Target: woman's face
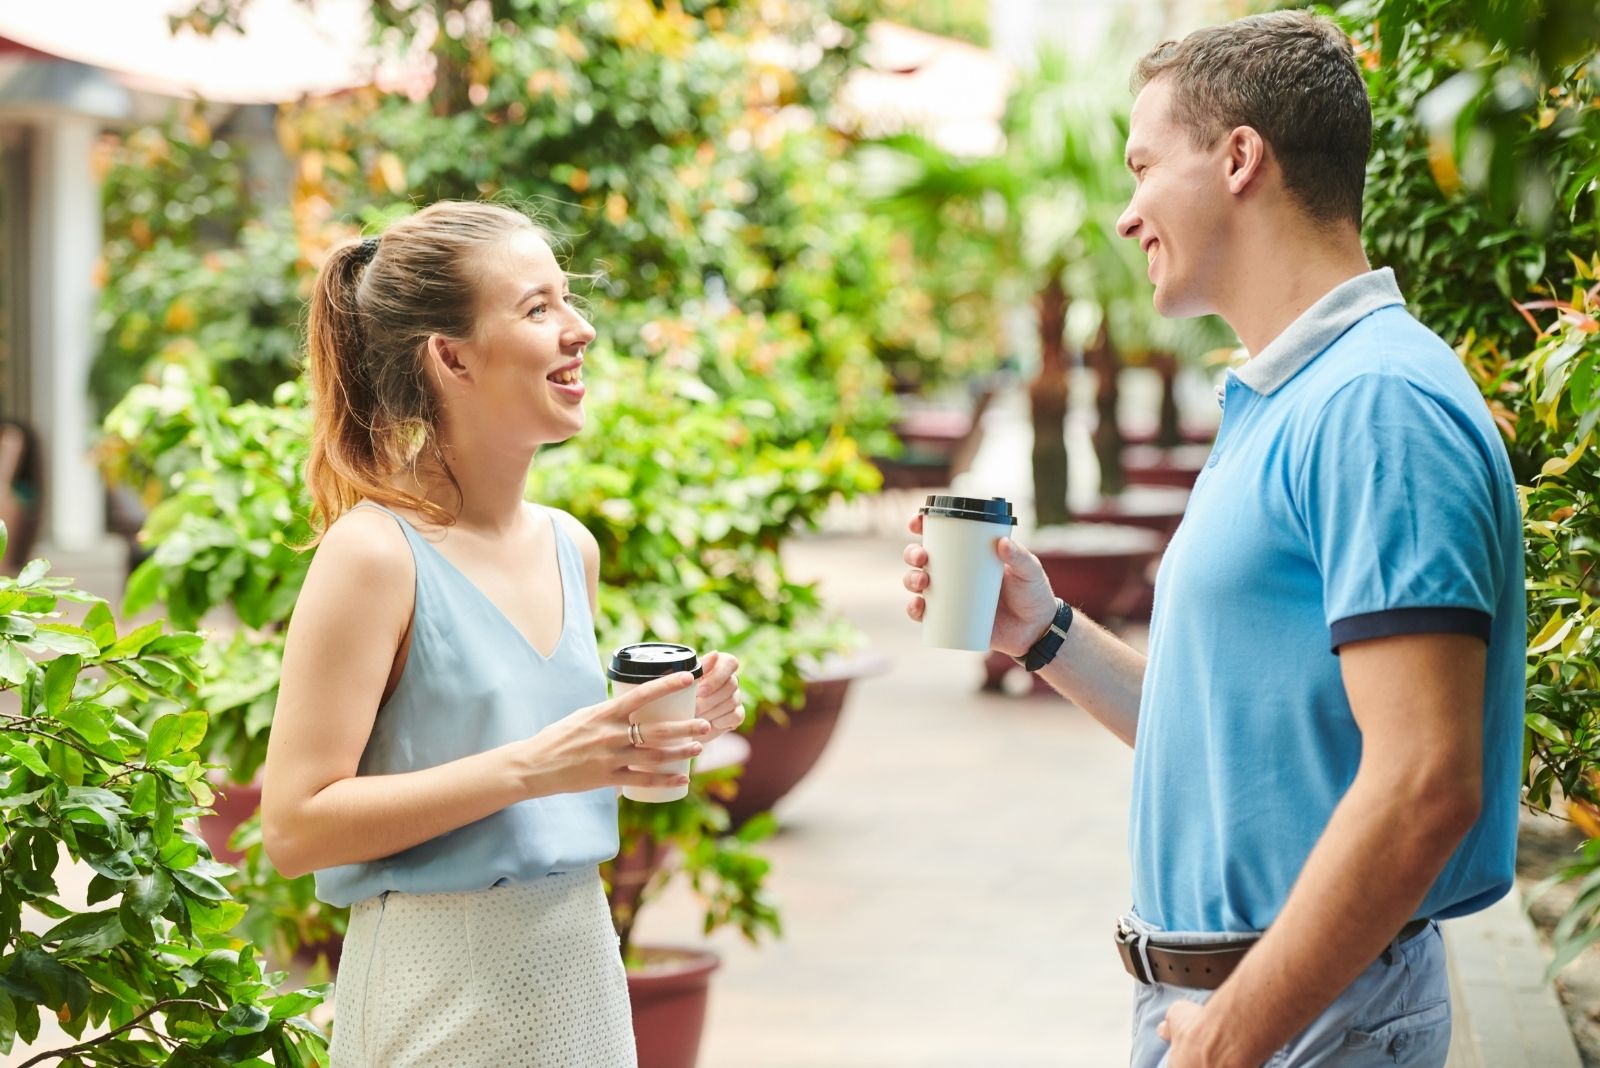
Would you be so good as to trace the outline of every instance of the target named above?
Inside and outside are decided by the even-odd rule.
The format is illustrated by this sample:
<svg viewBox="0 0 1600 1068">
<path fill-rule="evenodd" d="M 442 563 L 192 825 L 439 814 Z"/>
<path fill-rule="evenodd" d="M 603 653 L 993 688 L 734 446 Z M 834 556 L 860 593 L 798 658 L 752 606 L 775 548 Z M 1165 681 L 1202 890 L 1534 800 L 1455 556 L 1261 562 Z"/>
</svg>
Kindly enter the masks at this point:
<svg viewBox="0 0 1600 1068">
<path fill-rule="evenodd" d="M 490 247 L 479 257 L 476 329 L 472 337 L 457 347 L 470 376 L 459 396 L 459 413 L 471 426 L 495 435 L 513 435 L 519 445 L 537 446 L 567 440 L 584 426 L 582 367 L 585 347 L 596 337 L 593 327 L 571 304 L 566 275 L 545 240 L 533 230 L 517 232 L 505 242 Z"/>
</svg>

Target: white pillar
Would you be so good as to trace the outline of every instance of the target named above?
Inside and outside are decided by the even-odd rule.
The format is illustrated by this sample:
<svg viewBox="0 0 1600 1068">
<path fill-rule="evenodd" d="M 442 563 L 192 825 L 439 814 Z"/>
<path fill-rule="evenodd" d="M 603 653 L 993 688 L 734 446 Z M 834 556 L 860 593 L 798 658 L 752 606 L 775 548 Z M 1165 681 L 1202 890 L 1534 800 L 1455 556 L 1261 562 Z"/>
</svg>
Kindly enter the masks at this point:
<svg viewBox="0 0 1600 1068">
<path fill-rule="evenodd" d="M 36 272 L 31 281 L 31 335 L 34 418 L 42 440 L 47 469 L 45 511 L 40 540 L 69 552 L 94 549 L 104 541 L 104 485 L 88 454 L 92 439 L 92 407 L 88 399 L 88 372 L 95 350 L 94 322 L 97 294 L 94 271 L 102 250 L 103 232 L 100 188 L 90 160 L 99 129 L 99 119 L 61 113 L 43 119 L 36 127 L 31 186 L 31 257 Z"/>
</svg>

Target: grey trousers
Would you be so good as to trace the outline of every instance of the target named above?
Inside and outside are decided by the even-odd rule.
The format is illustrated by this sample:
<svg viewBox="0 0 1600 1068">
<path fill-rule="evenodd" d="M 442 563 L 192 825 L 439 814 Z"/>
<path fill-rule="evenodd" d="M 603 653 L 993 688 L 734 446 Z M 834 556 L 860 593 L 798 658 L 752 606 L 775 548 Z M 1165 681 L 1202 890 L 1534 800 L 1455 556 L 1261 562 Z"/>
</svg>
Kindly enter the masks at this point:
<svg viewBox="0 0 1600 1068">
<path fill-rule="evenodd" d="M 1444 1068 L 1450 1038 L 1451 1014 L 1443 944 L 1437 924 L 1430 924 L 1425 930 L 1390 950 L 1360 975 L 1343 994 L 1307 1028 L 1265 1062 L 1264 1068 L 1372 1068 L 1401 1065 L 1417 1068 Z M 1182 999 L 1203 1003 L 1212 992 L 1161 984 L 1135 984 L 1131 1068 L 1167 1068 L 1169 1047 L 1156 1033 L 1172 1002 Z M 1215 935 L 1160 932 L 1162 941 L 1196 942 L 1214 939 Z M 1149 933 L 1155 930 L 1134 915 L 1124 919 L 1134 929 Z"/>
</svg>

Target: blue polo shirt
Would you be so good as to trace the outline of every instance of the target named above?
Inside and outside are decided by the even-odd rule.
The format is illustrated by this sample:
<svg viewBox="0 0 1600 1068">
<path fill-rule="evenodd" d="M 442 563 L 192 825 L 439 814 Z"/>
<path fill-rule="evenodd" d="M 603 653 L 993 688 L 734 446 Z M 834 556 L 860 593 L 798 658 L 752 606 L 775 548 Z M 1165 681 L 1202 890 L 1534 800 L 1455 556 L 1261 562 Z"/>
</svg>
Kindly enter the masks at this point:
<svg viewBox="0 0 1600 1068">
<path fill-rule="evenodd" d="M 1256 357 L 1226 377 L 1219 435 L 1158 574 L 1137 735 L 1131 828 L 1135 908 L 1144 919 L 1170 931 L 1260 931 L 1272 923 L 1358 768 L 1362 742 L 1340 675 L 1338 647 L 1348 641 L 1411 633 L 1464 633 L 1489 645 L 1483 709 L 1484 771 L 1482 812 L 1416 913 L 1438 919 L 1483 909 L 1512 886 L 1522 747 L 1525 646 L 1524 582 L 1519 504 L 1506 452 L 1482 398 L 1452 349 L 1409 315 L 1388 269 L 1353 278 L 1326 295 Z"/>
</svg>

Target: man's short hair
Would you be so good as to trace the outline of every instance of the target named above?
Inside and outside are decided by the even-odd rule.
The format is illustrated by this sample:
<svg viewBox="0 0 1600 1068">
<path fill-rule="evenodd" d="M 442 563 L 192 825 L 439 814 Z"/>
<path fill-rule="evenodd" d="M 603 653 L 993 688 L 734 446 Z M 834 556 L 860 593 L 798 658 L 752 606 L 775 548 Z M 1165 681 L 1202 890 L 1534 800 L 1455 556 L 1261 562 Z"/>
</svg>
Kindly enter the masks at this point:
<svg viewBox="0 0 1600 1068">
<path fill-rule="evenodd" d="M 1138 61 L 1132 82 L 1136 91 L 1158 78 L 1171 82 L 1173 121 L 1188 129 L 1195 148 L 1209 148 L 1233 128 L 1246 125 L 1258 131 L 1277 157 L 1289 193 L 1313 219 L 1325 223 L 1348 221 L 1360 226 L 1366 161 L 1371 149 L 1371 108 L 1362 74 L 1349 39 L 1332 21 L 1300 11 L 1277 11 L 1194 31 L 1180 41 L 1163 42 Z"/>
</svg>

